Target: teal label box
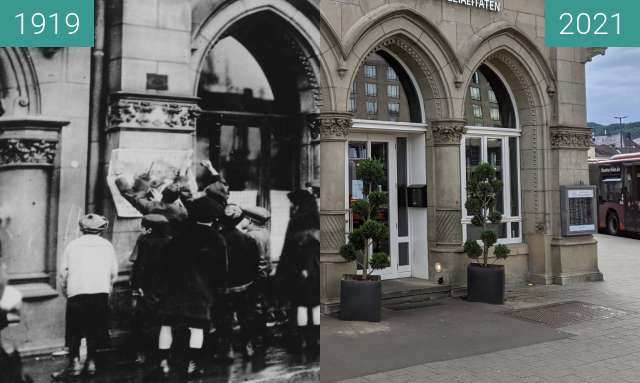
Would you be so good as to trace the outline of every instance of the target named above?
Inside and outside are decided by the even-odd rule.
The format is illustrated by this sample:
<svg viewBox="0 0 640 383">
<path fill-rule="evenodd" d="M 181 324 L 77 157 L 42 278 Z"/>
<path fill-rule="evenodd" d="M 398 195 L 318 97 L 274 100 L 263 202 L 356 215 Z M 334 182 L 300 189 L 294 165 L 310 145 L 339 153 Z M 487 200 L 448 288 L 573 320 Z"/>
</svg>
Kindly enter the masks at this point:
<svg viewBox="0 0 640 383">
<path fill-rule="evenodd" d="M 545 44 L 550 47 L 640 47 L 640 1 L 636 0 L 545 0 Z"/>
<path fill-rule="evenodd" d="M 94 0 L 0 0 L 0 47 L 92 47 L 94 43 Z"/>
</svg>

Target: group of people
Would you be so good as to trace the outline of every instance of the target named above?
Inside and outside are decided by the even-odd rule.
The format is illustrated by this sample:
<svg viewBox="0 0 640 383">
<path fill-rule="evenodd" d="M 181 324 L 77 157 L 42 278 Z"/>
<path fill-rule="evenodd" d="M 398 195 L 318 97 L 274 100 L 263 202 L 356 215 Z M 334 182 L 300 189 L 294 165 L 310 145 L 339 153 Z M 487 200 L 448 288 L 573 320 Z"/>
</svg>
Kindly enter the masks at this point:
<svg viewBox="0 0 640 383">
<path fill-rule="evenodd" d="M 153 373 L 165 379 L 175 370 L 177 350 L 171 350 L 179 328 L 188 329 L 185 372 L 190 378 L 204 374 L 203 363 L 205 357 L 232 358 L 239 349 L 248 358 L 252 357 L 264 336 L 270 311 L 275 308 L 289 313 L 287 335 L 300 347 L 317 347 L 319 340 L 319 213 L 315 195 L 303 189 L 287 193 L 291 204 L 290 217 L 283 248 L 276 267 L 272 264 L 270 250 L 269 211 L 259 207 L 242 207 L 229 202 L 229 189 L 223 177 L 208 163 L 202 164 L 210 170 L 210 178 L 203 191 L 194 193 L 179 180 L 160 186 L 141 178 L 130 181 L 124 178 L 115 180 L 121 194 L 144 215 L 141 222 L 142 231 L 131 254 L 132 269 L 130 279 L 132 294 L 132 343 L 137 363 L 143 364 L 149 355 L 155 357 Z M 108 221 L 100 215 L 88 214 L 79 221 L 82 236 L 70 242 L 64 252 L 59 278 L 63 291 L 67 297 L 66 326 L 66 341 L 69 352 L 69 365 L 52 375 L 55 380 L 97 373 L 96 351 L 108 342 L 108 298 L 118 275 L 118 264 L 112 244 L 99 235 L 108 227 Z M 86 337 L 87 354 L 84 366 L 80 359 L 80 341 Z"/>
</svg>

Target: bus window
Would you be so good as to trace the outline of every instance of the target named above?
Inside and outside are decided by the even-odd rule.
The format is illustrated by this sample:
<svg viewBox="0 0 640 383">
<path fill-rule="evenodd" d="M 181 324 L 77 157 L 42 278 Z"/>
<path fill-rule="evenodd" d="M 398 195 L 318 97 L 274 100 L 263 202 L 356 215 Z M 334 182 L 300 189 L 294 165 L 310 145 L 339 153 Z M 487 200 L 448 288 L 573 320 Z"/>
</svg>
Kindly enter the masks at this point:
<svg viewBox="0 0 640 383">
<path fill-rule="evenodd" d="M 621 179 L 605 179 L 602 183 L 602 191 L 601 195 L 605 202 L 610 202 L 619 203 L 621 199 L 622 193 L 622 184 Z"/>
</svg>

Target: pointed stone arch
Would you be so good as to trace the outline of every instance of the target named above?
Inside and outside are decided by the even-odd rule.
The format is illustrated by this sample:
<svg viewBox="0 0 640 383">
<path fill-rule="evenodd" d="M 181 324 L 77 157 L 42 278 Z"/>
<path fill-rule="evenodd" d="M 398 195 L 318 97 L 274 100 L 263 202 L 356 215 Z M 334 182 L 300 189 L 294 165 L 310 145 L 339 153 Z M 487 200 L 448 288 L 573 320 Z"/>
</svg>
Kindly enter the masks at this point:
<svg viewBox="0 0 640 383">
<path fill-rule="evenodd" d="M 529 246 L 529 269 L 530 275 L 546 268 L 547 256 L 550 252 L 545 237 L 554 231 L 554 219 L 552 215 L 554 208 L 552 157 L 550 151 L 550 128 L 557 118 L 555 110 L 555 94 L 556 86 L 553 72 L 544 56 L 536 49 L 534 44 L 512 28 L 494 31 L 476 47 L 474 52 L 468 59 L 464 76 L 466 80 L 464 86 L 460 89 L 462 102 L 456 110 L 464 111 L 465 95 L 473 74 L 482 64 L 487 64 L 500 75 L 511 92 L 519 118 L 519 126 L 522 131 L 520 142 L 520 177 L 523 232 L 523 239 Z"/>
<path fill-rule="evenodd" d="M 306 86 L 312 89 L 315 107 L 318 111 L 322 103 L 320 88 L 322 62 L 319 58 L 320 46 L 318 35 L 319 10 L 314 2 L 309 0 L 294 3 L 284 0 L 257 0 L 249 2 L 227 2 L 208 6 L 212 12 L 196 26 L 192 38 L 192 54 L 190 67 L 193 75 L 193 94 L 197 94 L 200 73 L 203 62 L 208 52 L 229 28 L 243 19 L 259 13 L 269 13 L 288 26 L 288 33 L 283 38 L 294 53 L 301 66 L 301 70 L 306 80 Z"/>
<path fill-rule="evenodd" d="M 0 96 L 5 115 L 10 115 L 15 116 L 40 114 L 41 108 L 41 98 L 38 80 L 36 71 L 28 49 L 26 48 L 0 48 Z"/>
<path fill-rule="evenodd" d="M 338 110 L 346 110 L 349 89 L 361 65 L 369 55 L 379 50 L 385 50 L 391 52 L 403 63 L 414 78 L 417 91 L 421 94 L 423 103 L 422 107 L 426 116 L 426 121 L 446 119 L 451 115 L 453 106 L 449 85 L 455 83 L 457 69 L 455 69 L 457 60 L 448 49 L 448 43 L 433 35 L 427 26 L 431 24 L 426 20 L 421 24 L 416 23 L 417 13 L 404 11 L 385 12 L 377 19 L 368 19 L 367 25 L 355 26 L 346 34 L 350 35 L 343 48 L 349 54 L 338 68 L 339 78 L 334 82 Z M 356 31 L 364 34 L 355 37 Z M 342 58 L 336 57 L 339 65 Z M 404 22 L 397 22 L 400 18 Z"/>
</svg>

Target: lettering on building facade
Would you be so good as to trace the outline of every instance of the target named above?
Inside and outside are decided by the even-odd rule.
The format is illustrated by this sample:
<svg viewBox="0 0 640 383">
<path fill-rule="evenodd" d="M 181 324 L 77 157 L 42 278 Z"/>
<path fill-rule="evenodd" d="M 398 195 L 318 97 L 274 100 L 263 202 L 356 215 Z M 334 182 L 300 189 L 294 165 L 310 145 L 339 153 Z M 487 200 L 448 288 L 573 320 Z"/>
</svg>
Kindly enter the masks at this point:
<svg viewBox="0 0 640 383">
<path fill-rule="evenodd" d="M 452 3 L 464 6 L 475 8 L 482 9 L 492 12 L 497 12 L 495 13 L 501 12 L 502 8 L 502 3 L 498 1 L 492 0 L 447 0 L 448 3 Z"/>
</svg>

